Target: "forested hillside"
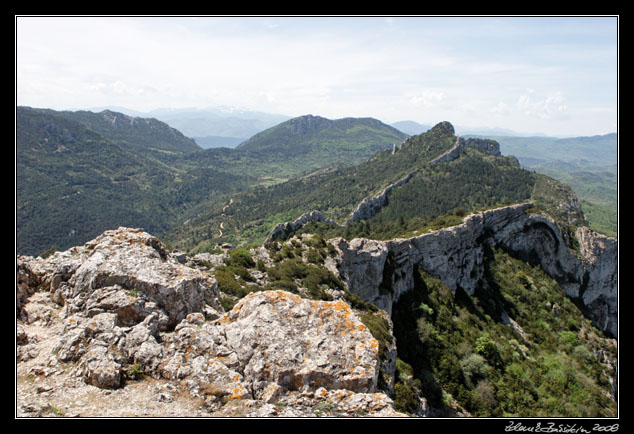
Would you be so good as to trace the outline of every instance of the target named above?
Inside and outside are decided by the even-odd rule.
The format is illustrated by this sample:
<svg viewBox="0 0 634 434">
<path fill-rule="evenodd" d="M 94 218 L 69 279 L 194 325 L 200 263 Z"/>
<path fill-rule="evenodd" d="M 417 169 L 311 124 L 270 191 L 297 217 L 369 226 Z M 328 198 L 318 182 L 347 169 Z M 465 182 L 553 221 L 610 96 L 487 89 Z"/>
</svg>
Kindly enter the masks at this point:
<svg viewBox="0 0 634 434">
<path fill-rule="evenodd" d="M 263 149 L 202 149 L 191 139 L 159 120 L 134 117 L 107 110 L 97 113 L 86 111 L 75 112 L 19 107 L 16 111 L 16 212 L 17 249 L 19 253 L 37 255 L 50 248 L 64 249 L 84 242 L 107 229 L 123 226 L 141 227 L 159 235 L 210 210 L 221 210 L 232 196 L 255 187 L 278 184 L 309 170 L 319 169 L 334 163 L 350 166 L 371 156 L 377 148 L 390 148 L 405 136 L 392 128 L 371 119 L 347 119 L 342 122 L 323 119 L 328 124 L 337 124 L 335 136 L 321 129 L 307 129 L 305 135 L 293 141 L 294 152 L 276 152 L 265 147 L 276 147 L 280 137 L 274 136 Z"/>
<path fill-rule="evenodd" d="M 360 163 L 378 151 L 386 149 L 392 149 L 393 144 L 399 144 L 405 139 L 407 135 L 375 119 L 369 118 L 347 118 L 332 120 L 317 116 L 307 115 L 289 120 L 259 133 L 239 145 L 236 149 L 252 153 L 265 159 L 272 157 L 289 160 L 295 160 L 300 158 L 305 170 L 312 169 L 339 162 L 355 165 Z"/>
<path fill-rule="evenodd" d="M 259 187 L 234 197 L 230 206 L 208 210 L 192 221 L 166 235 L 166 239 L 179 248 L 191 251 L 213 250 L 219 243 L 230 242 L 234 247 L 262 243 L 276 224 L 293 220 L 302 214 L 317 209 L 328 217 L 343 224 L 360 202 L 379 193 L 388 186 L 410 175 L 409 181 L 390 192 L 387 205 L 372 219 L 343 227 L 324 224 L 312 225 L 311 230 L 318 226 L 324 235 L 371 236 L 382 238 L 397 235 L 426 226 L 442 224 L 435 218 L 453 214 L 463 215 L 473 210 L 530 200 L 534 200 L 544 209 L 567 220 L 581 222 L 584 217 L 574 201 L 574 196 L 568 187 L 554 180 L 545 189 L 542 175 L 537 175 L 521 168 L 516 159 L 482 151 L 493 144 L 485 141 L 469 142 L 470 146 L 459 157 L 447 162 L 434 164 L 434 160 L 455 149 L 458 139 L 451 124 L 442 122 L 423 134 L 411 137 L 404 141 L 396 152 L 389 150 L 379 152 L 367 161 L 357 166 L 336 168 L 315 173 L 269 187 Z M 570 205 L 563 210 L 560 206 L 562 201 Z"/>
<path fill-rule="evenodd" d="M 157 121 L 136 120 L 133 125 L 128 121 L 133 118 L 121 118 L 123 132 L 115 123 L 110 112 L 95 114 L 64 112 L 26 108 L 19 108 L 16 117 L 16 215 L 17 249 L 19 253 L 37 255 L 52 246 L 62 249 L 84 242 L 105 230 L 123 225 L 141 227 L 156 233 L 164 232 L 185 215 L 190 208 L 201 202 L 213 202 L 216 198 L 254 181 L 247 174 L 237 175 L 204 166 L 192 167 L 185 164 L 171 164 L 197 149 L 195 143 L 176 131 Z"/>
<path fill-rule="evenodd" d="M 618 228 L 618 135 L 614 133 L 587 137 L 556 138 L 552 137 L 530 137 L 486 136 L 499 142 L 503 155 L 515 155 L 525 168 L 548 176 L 570 185 L 581 201 L 590 227 L 609 236 L 617 236 Z"/>
</svg>

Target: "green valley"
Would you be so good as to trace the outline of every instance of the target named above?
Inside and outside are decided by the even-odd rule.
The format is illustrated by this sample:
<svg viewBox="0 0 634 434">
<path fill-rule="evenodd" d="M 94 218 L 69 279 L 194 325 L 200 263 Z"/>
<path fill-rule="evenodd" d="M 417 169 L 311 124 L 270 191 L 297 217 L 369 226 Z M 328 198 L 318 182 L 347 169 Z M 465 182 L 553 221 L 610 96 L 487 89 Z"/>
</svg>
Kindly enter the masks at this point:
<svg viewBox="0 0 634 434">
<path fill-rule="evenodd" d="M 345 300 L 376 340 L 381 364 L 379 388 L 392 397 L 395 409 L 408 415 L 499 417 L 615 417 L 618 355 L 615 338 L 597 328 L 597 319 L 615 314 L 613 287 L 594 300 L 583 298 L 605 282 L 591 282 L 590 273 L 612 280 L 589 266 L 588 251 L 617 244 L 601 236 L 584 238 L 586 201 L 580 201 L 571 186 L 555 178 L 562 167 L 543 165 L 540 172 L 524 169 L 516 157 L 502 155 L 497 140 L 458 137 L 451 122 L 441 122 L 424 133 L 408 137 L 374 119 L 327 119 L 309 115 L 291 119 L 256 135 L 236 148 L 203 149 L 164 123 L 110 112 L 65 112 L 19 107 L 17 113 L 16 180 L 17 253 L 34 255 L 78 245 L 108 229 L 124 226 L 141 227 L 158 235 L 170 251 L 187 252 L 177 261 L 214 276 L 220 306 L 227 312 L 251 292 L 279 290 L 314 300 Z M 537 243 L 536 250 L 520 252 L 485 239 L 494 237 L 490 227 L 470 236 L 465 227 L 509 208 L 524 208 L 535 220 L 523 227 L 510 219 L 506 223 L 525 244 Z M 573 186 L 585 185 L 584 194 L 609 206 L 614 196 L 601 185 L 614 181 L 609 171 L 598 174 L 569 162 L 567 180 Z M 450 287 L 431 272 L 441 268 L 447 255 L 450 271 L 477 282 L 471 288 Z M 554 272 L 532 262 L 538 253 L 557 255 Z M 370 282 L 374 277 L 379 298 L 362 298 L 367 288 L 352 282 Z M 420 250 L 430 258 L 409 262 L 410 247 L 430 242 Z M 450 236 L 465 237 L 457 243 L 469 258 L 462 258 L 449 247 Z M 396 254 L 384 245 L 400 241 L 406 246 Z M 381 297 L 391 297 L 393 303 L 379 308 Z M 529 201 L 533 206 L 505 207 Z M 421 238 L 408 246 L 409 238 Z"/>
<path fill-rule="evenodd" d="M 267 186 L 286 181 L 307 171 L 318 170 L 332 164 L 348 166 L 368 158 L 378 149 L 390 148 L 406 136 L 374 119 L 325 120 L 325 125 L 312 125 L 303 128 L 305 137 L 293 143 L 292 152 L 271 152 L 279 135 L 275 131 L 286 127 L 284 123 L 267 133 L 270 139 L 256 138 L 244 149 L 217 148 L 204 150 L 178 131 L 155 119 L 136 118 L 108 110 L 97 113 L 86 111 L 74 112 L 18 107 L 16 117 L 16 188 L 17 248 L 19 253 L 37 255 L 52 247 L 63 249 L 86 241 L 98 233 L 122 225 L 140 227 L 155 233 L 163 234 L 211 210 L 221 210 L 232 196 L 259 186 Z M 302 124 L 311 116 L 297 118 L 294 122 Z M 340 125 L 331 131 L 330 124 Z"/>
<path fill-rule="evenodd" d="M 388 186 L 411 175 L 407 182 L 391 190 L 387 196 L 387 203 L 377 214 L 345 226 L 335 226 L 325 223 L 311 224 L 308 230 L 318 230 L 325 236 L 343 235 L 347 237 L 362 236 L 382 238 L 399 235 L 431 225 L 436 227 L 444 221 L 453 221 L 448 216 L 501 205 L 533 200 L 539 206 L 567 221 L 581 223 L 584 217 L 569 187 L 553 179 L 522 169 L 515 158 L 500 156 L 495 142 L 479 139 L 458 140 L 451 123 L 443 122 L 424 133 L 407 139 L 396 149 L 380 151 L 358 166 L 324 169 L 272 186 L 255 188 L 234 197 L 232 204 L 226 211 L 218 207 L 203 213 L 197 218 L 166 235 L 166 239 L 177 248 L 193 252 L 212 251 L 218 244 L 229 243 L 236 247 L 243 247 L 264 242 L 275 225 L 292 220 L 315 209 L 342 225 L 364 199 L 375 196 Z M 461 149 L 459 157 L 446 162 L 434 161 L 457 147 L 459 141 Z M 217 236 L 223 223 L 222 237 Z"/>
</svg>

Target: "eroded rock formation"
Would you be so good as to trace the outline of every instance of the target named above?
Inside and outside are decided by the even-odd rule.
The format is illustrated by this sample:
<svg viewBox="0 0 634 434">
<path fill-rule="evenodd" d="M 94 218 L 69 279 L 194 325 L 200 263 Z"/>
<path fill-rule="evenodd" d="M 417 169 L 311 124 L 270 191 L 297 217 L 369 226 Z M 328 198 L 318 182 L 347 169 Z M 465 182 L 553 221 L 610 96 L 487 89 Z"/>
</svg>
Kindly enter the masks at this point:
<svg viewBox="0 0 634 434">
<path fill-rule="evenodd" d="M 521 204 L 487 211 L 467 216 L 462 224 L 409 238 L 384 241 L 357 239 L 348 242 L 340 238 L 334 241 L 339 253 L 339 272 L 351 291 L 389 312 L 401 294 L 414 288 L 413 273 L 414 267 L 419 266 L 455 291 L 459 286 L 471 294 L 483 279 L 485 247 L 499 247 L 535 265 L 540 265 L 549 275 L 557 280 L 567 295 L 580 301 L 588 308 L 591 318 L 597 327 L 617 338 L 617 278 L 618 258 L 617 241 L 582 227 L 570 235 L 548 215 L 529 213 L 532 204 Z M 576 244 L 580 245 L 577 250 L 568 246 Z"/>
<path fill-rule="evenodd" d="M 83 246 L 57 253 L 49 258 L 17 257 L 17 412 L 19 416 L 37 416 L 60 413 L 81 416 L 153 415 L 158 416 L 314 416 L 328 410 L 329 414 L 343 415 L 398 416 L 389 397 L 377 391 L 379 368 L 378 343 L 347 303 L 340 301 L 325 302 L 308 300 L 283 291 L 256 292 L 244 297 L 230 312 L 224 312 L 219 302 L 216 280 L 206 272 L 183 265 L 168 253 L 158 239 L 138 229 L 119 228 L 105 233 Z M 108 400 L 96 402 L 99 391 L 108 391 Z M 127 401 L 126 413 L 115 403 Z"/>
</svg>

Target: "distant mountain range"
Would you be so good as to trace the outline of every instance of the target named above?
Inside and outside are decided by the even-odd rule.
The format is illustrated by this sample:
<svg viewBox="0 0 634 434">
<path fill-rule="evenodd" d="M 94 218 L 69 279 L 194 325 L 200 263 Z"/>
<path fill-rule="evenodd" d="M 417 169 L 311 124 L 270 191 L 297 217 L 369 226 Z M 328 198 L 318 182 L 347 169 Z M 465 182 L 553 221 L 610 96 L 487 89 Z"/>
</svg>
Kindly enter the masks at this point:
<svg viewBox="0 0 634 434">
<path fill-rule="evenodd" d="M 322 118 L 316 124 L 311 116 L 297 118 L 289 124 L 284 123 L 260 133 L 241 149 L 203 149 L 176 129 L 159 120 L 128 115 L 108 109 L 97 113 L 89 111 L 58 111 L 18 106 L 16 113 L 16 190 L 17 248 L 20 253 L 37 254 L 53 245 L 60 249 L 87 241 L 104 230 L 124 225 L 144 228 L 155 233 L 163 233 L 176 224 L 197 215 L 202 210 L 225 205 L 225 196 L 257 186 L 279 183 L 299 174 L 337 163 L 352 165 L 368 158 L 379 149 L 391 148 L 405 138 L 404 134 L 376 120 L 366 119 L 351 119 L 332 121 Z M 285 130 L 288 124 L 300 128 L 304 134 L 294 136 L 292 140 L 280 142 L 280 130 Z"/>
<path fill-rule="evenodd" d="M 101 107 L 89 109 L 97 113 L 104 110 L 116 111 L 132 116 L 146 118 L 156 118 L 179 130 L 185 135 L 194 139 L 201 148 L 223 147 L 234 147 L 251 136 L 291 118 L 290 116 L 226 107 L 188 108 L 161 108 L 146 112 L 142 112 L 121 107 Z"/>
<path fill-rule="evenodd" d="M 285 182 L 312 171 L 321 171 L 328 183 L 335 172 L 361 163 L 381 151 L 391 151 L 402 144 L 414 127 L 427 128 L 411 122 L 397 123 L 401 130 L 371 118 L 347 118 L 332 120 L 310 114 L 286 120 L 258 132 L 246 140 L 234 138 L 231 144 L 225 136 L 216 137 L 225 147 L 205 149 L 177 129 L 160 120 L 135 116 L 133 110 L 126 114 L 109 109 L 96 113 L 89 111 L 62 111 L 17 107 L 16 175 L 18 247 L 21 253 L 36 254 L 53 245 L 61 248 L 89 239 L 102 231 L 122 224 L 141 227 L 160 234 L 217 206 L 221 210 L 229 196 L 252 189 Z M 587 208 L 610 217 L 601 217 L 606 223 L 601 229 L 611 234 L 616 233 L 616 171 L 606 174 L 604 169 L 589 177 L 589 164 L 616 164 L 616 134 L 588 138 L 566 139 L 493 136 L 499 143 L 503 155 L 515 155 L 523 165 L 573 185 L 582 199 L 591 200 Z M 562 165 L 551 161 L 558 158 L 587 159 L 586 163 Z M 164 116 L 186 116 L 182 110 L 154 112 Z M 369 185 L 362 191 L 371 192 L 373 186 Z M 324 198 L 321 205 L 333 201 Z"/>
</svg>

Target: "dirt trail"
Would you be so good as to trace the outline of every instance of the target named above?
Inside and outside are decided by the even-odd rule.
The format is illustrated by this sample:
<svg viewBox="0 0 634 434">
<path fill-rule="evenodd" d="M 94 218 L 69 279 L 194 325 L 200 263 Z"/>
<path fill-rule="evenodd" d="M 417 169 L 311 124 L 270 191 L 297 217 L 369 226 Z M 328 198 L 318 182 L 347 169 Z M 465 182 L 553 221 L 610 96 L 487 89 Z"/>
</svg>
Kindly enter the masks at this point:
<svg viewBox="0 0 634 434">
<path fill-rule="evenodd" d="M 233 202 L 233 198 L 230 198 L 230 200 L 228 204 L 223 207 L 221 216 L 225 217 L 225 213 L 226 211 Z M 221 222 L 220 225 L 219 235 L 216 237 L 218 238 L 222 237 L 223 233 L 224 226 L 224 222 Z"/>
</svg>

